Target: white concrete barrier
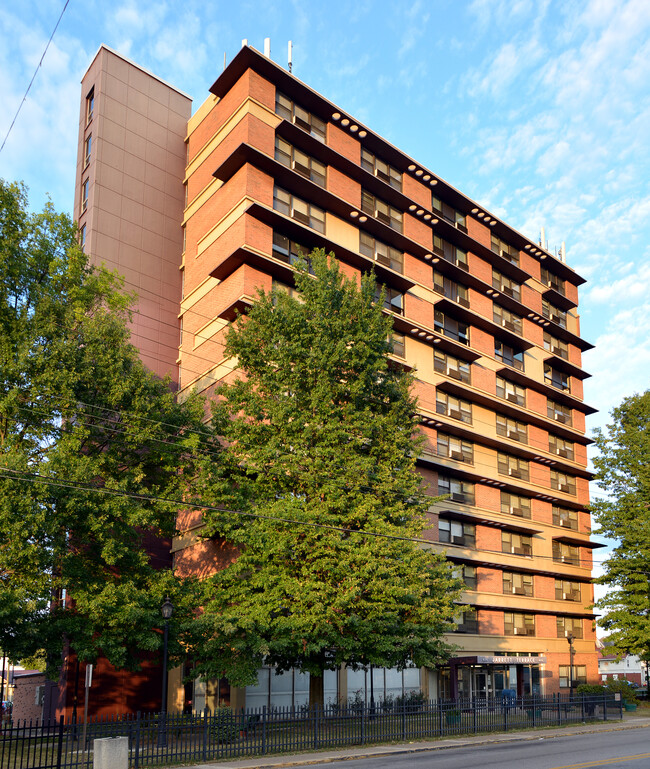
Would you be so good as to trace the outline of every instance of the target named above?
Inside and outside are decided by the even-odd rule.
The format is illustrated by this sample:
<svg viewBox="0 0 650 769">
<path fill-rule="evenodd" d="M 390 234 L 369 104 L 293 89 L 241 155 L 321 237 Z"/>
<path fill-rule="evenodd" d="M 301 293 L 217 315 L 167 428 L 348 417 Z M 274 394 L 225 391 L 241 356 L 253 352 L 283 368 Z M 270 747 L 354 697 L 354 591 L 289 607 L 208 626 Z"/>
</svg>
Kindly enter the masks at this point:
<svg viewBox="0 0 650 769">
<path fill-rule="evenodd" d="M 116 737 L 114 738 L 103 738 L 93 740 L 93 749 L 94 753 L 93 766 L 94 769 L 128 769 L 129 761 L 129 742 L 128 737 Z"/>
</svg>

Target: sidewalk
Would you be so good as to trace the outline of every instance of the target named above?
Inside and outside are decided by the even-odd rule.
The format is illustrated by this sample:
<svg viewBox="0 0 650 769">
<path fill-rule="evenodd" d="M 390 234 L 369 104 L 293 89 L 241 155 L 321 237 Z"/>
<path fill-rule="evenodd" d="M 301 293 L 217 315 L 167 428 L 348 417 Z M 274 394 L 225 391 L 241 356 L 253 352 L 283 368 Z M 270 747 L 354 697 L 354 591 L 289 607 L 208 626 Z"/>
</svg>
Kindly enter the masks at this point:
<svg viewBox="0 0 650 769">
<path fill-rule="evenodd" d="M 432 751 L 444 750 L 463 746 L 545 739 L 582 734 L 642 728 L 650 728 L 650 711 L 642 711 L 638 713 L 624 713 L 622 721 L 618 719 L 590 724 L 576 724 L 560 728 L 546 728 L 442 739 L 438 740 L 356 747 L 290 755 L 277 755 L 197 764 L 193 765 L 193 769 L 278 769 L 282 767 L 296 767 L 308 765 L 326 764 L 336 761 Z"/>
</svg>

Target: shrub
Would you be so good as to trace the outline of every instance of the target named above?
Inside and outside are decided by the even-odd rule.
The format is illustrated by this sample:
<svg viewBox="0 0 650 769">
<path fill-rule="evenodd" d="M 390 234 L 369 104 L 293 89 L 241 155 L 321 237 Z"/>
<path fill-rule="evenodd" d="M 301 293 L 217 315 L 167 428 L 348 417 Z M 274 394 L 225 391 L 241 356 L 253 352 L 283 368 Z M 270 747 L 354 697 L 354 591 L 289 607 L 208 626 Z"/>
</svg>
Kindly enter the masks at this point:
<svg viewBox="0 0 650 769">
<path fill-rule="evenodd" d="M 212 738 L 215 742 L 221 743 L 232 742 L 236 740 L 238 736 L 237 720 L 230 707 L 224 706 L 219 706 L 214 711 L 210 720 L 210 730 Z"/>
</svg>

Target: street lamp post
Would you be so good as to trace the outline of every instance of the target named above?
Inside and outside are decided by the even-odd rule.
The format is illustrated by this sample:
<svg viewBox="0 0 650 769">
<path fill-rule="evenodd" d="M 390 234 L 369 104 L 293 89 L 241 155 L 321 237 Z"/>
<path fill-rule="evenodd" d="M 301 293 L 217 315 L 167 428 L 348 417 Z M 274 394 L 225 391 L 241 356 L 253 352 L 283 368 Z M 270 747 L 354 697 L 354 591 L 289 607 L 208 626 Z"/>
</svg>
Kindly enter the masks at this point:
<svg viewBox="0 0 650 769">
<path fill-rule="evenodd" d="M 569 674 L 569 681 L 570 697 L 573 693 L 574 681 L 573 671 L 574 665 L 574 645 L 573 647 L 574 637 L 572 631 L 570 631 L 567 636 L 567 641 L 569 645 L 569 655 L 570 659 Z"/>
<path fill-rule="evenodd" d="M 160 609 L 164 620 L 163 645 L 162 685 L 162 698 L 161 709 L 159 721 L 158 747 L 166 747 L 166 723 L 167 701 L 167 686 L 168 680 L 167 669 L 168 647 L 169 621 L 173 612 L 173 605 L 168 596 Z"/>
</svg>

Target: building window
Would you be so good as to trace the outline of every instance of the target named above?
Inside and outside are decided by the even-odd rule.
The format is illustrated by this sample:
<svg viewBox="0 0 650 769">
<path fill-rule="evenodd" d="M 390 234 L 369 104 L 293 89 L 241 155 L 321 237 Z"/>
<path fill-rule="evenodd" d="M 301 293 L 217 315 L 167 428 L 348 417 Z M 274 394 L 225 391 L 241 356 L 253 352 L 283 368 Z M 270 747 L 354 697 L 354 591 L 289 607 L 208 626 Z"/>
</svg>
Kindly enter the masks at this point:
<svg viewBox="0 0 650 769">
<path fill-rule="evenodd" d="M 535 636 L 535 619 L 534 615 L 514 612 L 504 612 L 504 631 L 506 636 L 516 635 Z"/>
<path fill-rule="evenodd" d="M 542 301 L 542 313 L 543 317 L 547 318 L 566 330 L 567 324 L 567 315 L 566 311 L 560 309 L 553 305 L 544 298 Z"/>
<path fill-rule="evenodd" d="M 469 292 L 468 288 L 446 277 L 442 273 L 433 270 L 433 287 L 436 292 L 457 303 L 460 305 L 468 308 L 470 306 L 469 299 Z"/>
<path fill-rule="evenodd" d="M 581 618 L 575 617 L 571 617 L 557 616 L 557 637 L 567 637 L 571 632 L 575 638 L 583 639 L 583 623 Z"/>
<path fill-rule="evenodd" d="M 564 392 L 570 392 L 570 378 L 566 373 L 556 370 L 549 363 L 544 363 L 544 383 L 547 385 Z"/>
<path fill-rule="evenodd" d="M 580 566 L 580 551 L 579 547 L 553 540 L 552 545 L 552 557 L 554 562 L 568 564 L 576 566 Z"/>
<path fill-rule="evenodd" d="M 441 414 L 468 424 L 472 423 L 472 405 L 468 401 L 449 395 L 446 392 L 436 391 L 436 413 Z"/>
<path fill-rule="evenodd" d="M 276 135 L 275 144 L 275 159 L 282 164 L 324 188 L 326 185 L 326 165 L 298 149 L 280 137 Z"/>
<path fill-rule="evenodd" d="M 439 541 L 444 543 L 474 548 L 475 544 L 475 525 L 444 519 L 439 519 L 438 523 L 439 533 Z"/>
<path fill-rule="evenodd" d="M 403 216 L 402 212 L 368 192 L 362 189 L 361 204 L 361 210 L 401 233 L 403 228 Z"/>
<path fill-rule="evenodd" d="M 404 256 L 402 252 L 377 240 L 361 230 L 360 233 L 360 243 L 359 247 L 360 253 L 372 259 L 378 263 L 399 273 L 403 273 L 403 266 Z"/>
<path fill-rule="evenodd" d="M 511 297 L 520 302 L 520 284 L 509 278 L 493 268 L 492 275 L 492 287 L 498 290 L 506 295 Z"/>
<path fill-rule="evenodd" d="M 86 211 L 88 205 L 89 193 L 89 179 L 87 178 L 82 182 L 81 191 L 81 211 L 82 213 Z"/>
<path fill-rule="evenodd" d="M 84 168 L 88 166 L 90 162 L 91 157 L 92 141 L 92 135 L 88 135 L 85 141 L 84 146 Z"/>
<path fill-rule="evenodd" d="M 272 281 L 272 290 L 276 295 L 279 293 L 284 293 L 297 300 L 298 302 L 303 303 L 304 301 L 301 294 L 296 288 L 274 278 Z M 277 302 L 274 298 L 274 304 Z"/>
<path fill-rule="evenodd" d="M 325 211 L 301 199 L 278 187 L 275 187 L 273 205 L 274 209 L 292 218 L 301 223 L 311 227 L 321 233 L 325 232 Z"/>
<path fill-rule="evenodd" d="M 508 244 L 496 236 L 497 235 L 491 234 L 491 250 L 503 257 L 513 264 L 518 265 L 519 263 L 519 251 L 515 247 Z"/>
<path fill-rule="evenodd" d="M 525 574 L 514 572 L 503 571 L 503 594 L 510 594 L 521 595 L 533 597 L 533 576 L 529 574 Z"/>
<path fill-rule="evenodd" d="M 553 523 L 555 525 L 560 526 L 574 530 L 578 530 L 578 515 L 577 511 L 563 508 L 553 505 L 552 509 Z"/>
<path fill-rule="evenodd" d="M 276 91 L 276 97 L 275 112 L 281 117 L 295 124 L 322 142 L 326 142 L 326 123 L 322 120 L 296 104 L 291 99 Z"/>
<path fill-rule="evenodd" d="M 435 331 L 447 337 L 464 345 L 469 345 L 469 325 L 450 317 L 440 310 L 434 309 L 434 327 Z"/>
<path fill-rule="evenodd" d="M 545 331 L 543 335 L 544 347 L 545 350 L 566 360 L 568 360 L 568 347 L 565 342 L 553 336 L 549 333 Z"/>
<path fill-rule="evenodd" d="M 456 265 L 465 271 L 469 270 L 466 251 L 463 250 L 448 242 L 434 233 L 433 242 L 433 252 L 437 255 L 442 257 L 446 261 Z"/>
<path fill-rule="evenodd" d="M 437 451 L 438 455 L 466 463 L 473 463 L 473 446 L 470 442 L 464 441 L 457 437 L 438 432 L 437 435 Z"/>
<path fill-rule="evenodd" d="M 499 474 L 508 476 L 522 480 L 529 481 L 529 462 L 518 457 L 499 452 L 497 455 L 498 461 L 498 470 Z"/>
<path fill-rule="evenodd" d="M 496 413 L 496 431 L 499 436 L 525 443 L 527 443 L 527 426 L 526 424 Z"/>
<path fill-rule="evenodd" d="M 522 318 L 518 315 L 497 304 L 493 304 L 493 319 L 495 323 L 503 327 L 520 335 L 522 334 Z"/>
<path fill-rule="evenodd" d="M 405 335 L 397 332 L 393 331 L 391 335 L 392 353 L 395 357 L 405 358 Z"/>
<path fill-rule="evenodd" d="M 468 384 L 471 383 L 470 367 L 469 363 L 437 350 L 434 350 L 434 370 L 438 373 L 443 374 Z"/>
<path fill-rule="evenodd" d="M 478 616 L 476 607 L 465 606 L 458 612 L 454 618 L 456 626 L 453 632 L 473 634 L 478 634 L 479 630 L 478 625 Z"/>
<path fill-rule="evenodd" d="M 566 295 L 565 281 L 552 273 L 547 268 L 543 267 L 541 269 L 541 282 L 546 286 L 551 288 L 564 296 Z"/>
<path fill-rule="evenodd" d="M 531 507 L 530 498 L 501 491 L 500 496 L 500 509 L 502 513 L 530 519 L 531 517 Z"/>
<path fill-rule="evenodd" d="M 563 439 L 549 433 L 549 452 L 572 461 L 574 460 L 574 443 Z"/>
<path fill-rule="evenodd" d="M 526 389 L 499 376 L 496 377 L 496 395 L 500 398 L 516 404 L 517 406 L 525 407 L 526 403 Z"/>
<path fill-rule="evenodd" d="M 404 295 L 396 289 L 387 286 L 377 285 L 375 296 L 375 302 L 379 302 L 382 290 L 384 293 L 383 303 L 382 305 L 383 309 L 403 316 L 404 310 Z"/>
<path fill-rule="evenodd" d="M 402 191 L 402 174 L 393 167 L 364 148 L 361 148 L 361 166 L 378 178 L 389 184 L 396 189 Z"/>
<path fill-rule="evenodd" d="M 500 341 L 495 339 L 495 357 L 500 360 L 505 364 L 523 372 L 524 370 L 524 353 L 521 351 L 515 351 L 514 348 Z"/>
<path fill-rule="evenodd" d="M 573 683 L 574 687 L 587 683 L 586 666 L 582 665 L 573 665 Z M 569 665 L 559 665 L 559 688 L 569 688 L 571 681 L 569 674 Z"/>
<path fill-rule="evenodd" d="M 507 531 L 502 531 L 502 552 L 512 554 L 521 555 L 529 557 L 532 556 L 532 539 L 530 536 Z"/>
<path fill-rule="evenodd" d="M 556 600 L 560 600 L 576 602 L 581 602 L 581 586 L 579 582 L 559 579 L 555 579 L 555 596 Z"/>
<path fill-rule="evenodd" d="M 451 206 L 444 202 L 434 195 L 432 195 L 432 209 L 440 214 L 445 219 L 454 225 L 458 229 L 467 234 L 466 219 L 466 215 L 455 209 Z"/>
<path fill-rule="evenodd" d="M 561 424 L 572 425 L 572 411 L 569 407 L 554 401 L 549 398 L 547 401 L 547 417 Z"/>
<path fill-rule="evenodd" d="M 80 243 L 81 249 L 85 251 L 86 239 L 86 226 L 85 224 L 81 227 L 80 232 Z"/>
<path fill-rule="evenodd" d="M 576 478 L 565 473 L 559 472 L 555 470 L 551 470 L 551 488 L 566 494 L 575 495 L 576 493 Z"/>
<path fill-rule="evenodd" d="M 465 587 L 470 590 L 475 590 L 477 587 L 477 580 L 476 567 L 465 564 L 458 566 L 455 570 L 456 576 L 463 581 Z"/>
<path fill-rule="evenodd" d="M 291 240 L 287 237 L 274 231 L 273 236 L 273 247 L 272 254 L 276 259 L 293 265 L 305 260 L 309 265 L 309 256 L 311 250 Z M 310 274 L 314 273 L 310 266 Z"/>
<path fill-rule="evenodd" d="M 94 106 L 94 87 L 93 87 L 86 98 L 86 126 L 91 122 L 93 116 Z"/>
<path fill-rule="evenodd" d="M 475 501 L 474 484 L 439 474 L 438 476 L 437 491 L 437 496 L 449 496 L 451 501 L 466 504 L 473 505 Z"/>
</svg>

